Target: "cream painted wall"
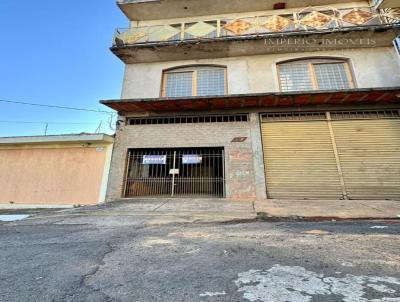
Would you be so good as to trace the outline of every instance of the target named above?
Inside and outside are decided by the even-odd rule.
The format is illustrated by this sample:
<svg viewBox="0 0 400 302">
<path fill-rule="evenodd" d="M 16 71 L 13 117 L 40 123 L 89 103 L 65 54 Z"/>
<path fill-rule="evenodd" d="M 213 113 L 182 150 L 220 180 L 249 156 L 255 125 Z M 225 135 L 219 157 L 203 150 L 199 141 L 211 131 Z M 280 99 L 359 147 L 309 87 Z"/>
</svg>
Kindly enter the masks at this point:
<svg viewBox="0 0 400 302">
<path fill-rule="evenodd" d="M 263 55 L 200 60 L 193 60 L 136 64 L 132 64 L 126 65 L 125 75 L 122 94 L 122 98 L 156 98 L 160 97 L 160 92 L 163 70 L 173 67 L 194 64 L 218 64 L 227 66 L 228 76 L 228 90 L 230 94 L 262 93 L 279 91 L 279 87 L 277 77 L 276 64 L 280 61 L 297 58 L 318 56 L 339 57 L 348 58 L 353 68 L 356 83 L 358 88 L 388 87 L 400 86 L 400 68 L 399 59 L 392 47 L 381 47 L 377 48 L 329 51 Z"/>
<path fill-rule="evenodd" d="M 105 187 L 107 180 L 112 144 L 102 144 L 88 147 L 63 145 L 53 146 L 35 146 L 27 145 L 16 147 L 0 147 L 0 204 L 9 204 L 13 202 L 17 204 L 53 205 L 94 204 L 104 201 Z"/>
</svg>

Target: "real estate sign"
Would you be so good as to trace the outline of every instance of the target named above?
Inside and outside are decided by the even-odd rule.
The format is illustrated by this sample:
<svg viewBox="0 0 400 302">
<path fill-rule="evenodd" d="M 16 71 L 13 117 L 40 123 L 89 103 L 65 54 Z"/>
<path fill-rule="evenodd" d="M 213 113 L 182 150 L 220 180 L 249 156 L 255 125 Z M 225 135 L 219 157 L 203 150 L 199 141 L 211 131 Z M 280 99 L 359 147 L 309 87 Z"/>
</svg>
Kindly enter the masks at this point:
<svg viewBox="0 0 400 302">
<path fill-rule="evenodd" d="M 166 163 L 167 156 L 165 155 L 144 155 L 143 158 L 143 164 L 148 165 L 157 165 L 157 164 L 161 165 L 165 165 Z"/>
<path fill-rule="evenodd" d="M 182 159 L 182 163 L 185 164 L 198 164 L 202 163 L 202 156 L 198 155 L 183 155 Z"/>
</svg>

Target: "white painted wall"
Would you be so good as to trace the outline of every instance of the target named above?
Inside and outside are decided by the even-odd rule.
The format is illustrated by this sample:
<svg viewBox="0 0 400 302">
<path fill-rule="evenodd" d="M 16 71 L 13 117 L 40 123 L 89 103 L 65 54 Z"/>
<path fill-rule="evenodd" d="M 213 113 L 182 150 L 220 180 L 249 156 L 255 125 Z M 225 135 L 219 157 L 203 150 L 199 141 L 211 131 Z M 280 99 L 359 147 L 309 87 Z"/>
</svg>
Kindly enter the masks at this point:
<svg viewBox="0 0 400 302">
<path fill-rule="evenodd" d="M 105 149 L 106 155 L 105 159 L 103 172 L 101 186 L 100 185 L 99 203 L 104 203 L 106 198 L 108 179 L 109 181 L 109 176 L 111 164 L 113 148 L 113 144 L 109 144 L 104 147 Z"/>
<path fill-rule="evenodd" d="M 348 58 L 353 68 L 356 84 L 358 88 L 389 87 L 400 86 L 400 68 L 399 59 L 392 47 L 379 47 L 379 48 L 312 52 L 280 54 L 271 54 L 267 55 L 224 58 L 148 63 L 126 65 L 125 75 L 122 94 L 122 98 L 156 98 L 160 97 L 162 74 L 164 69 L 185 65 L 196 64 L 218 64 L 227 66 L 228 78 L 228 90 L 229 94 L 263 93 L 279 91 L 277 76 L 276 64 L 281 61 L 296 58 L 319 56 L 328 56 Z"/>
</svg>

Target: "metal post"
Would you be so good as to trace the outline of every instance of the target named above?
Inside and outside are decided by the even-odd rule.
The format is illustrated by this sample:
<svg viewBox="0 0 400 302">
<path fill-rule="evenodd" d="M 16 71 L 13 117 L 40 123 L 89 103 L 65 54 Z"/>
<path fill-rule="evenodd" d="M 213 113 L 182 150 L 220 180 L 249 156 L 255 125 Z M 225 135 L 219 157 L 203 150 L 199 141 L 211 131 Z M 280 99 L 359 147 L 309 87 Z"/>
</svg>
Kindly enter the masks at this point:
<svg viewBox="0 0 400 302">
<path fill-rule="evenodd" d="M 176 158 L 176 151 L 174 151 L 173 156 L 173 169 L 172 173 L 173 171 L 172 180 L 172 191 L 171 195 L 172 197 L 174 196 L 175 186 L 175 174 Z"/>
<path fill-rule="evenodd" d="M 226 187 L 225 176 L 226 178 L 225 171 L 225 147 L 222 151 L 222 177 L 223 189 L 222 187 L 223 191 L 223 196 L 221 197 L 226 197 Z"/>
<path fill-rule="evenodd" d="M 122 197 L 128 197 L 127 191 L 128 179 L 130 170 L 131 156 L 135 156 L 134 155 L 133 151 L 131 155 L 131 151 L 128 150 L 127 168 L 126 168 L 124 180 L 125 181 L 123 191 Z"/>
<path fill-rule="evenodd" d="M 336 142 L 332 125 L 332 121 L 330 112 L 326 112 L 326 117 L 330 134 L 331 141 L 333 148 L 336 164 L 338 172 L 342 190 L 343 197 L 346 201 L 347 200 L 349 199 L 345 183 L 342 169 Z"/>
</svg>

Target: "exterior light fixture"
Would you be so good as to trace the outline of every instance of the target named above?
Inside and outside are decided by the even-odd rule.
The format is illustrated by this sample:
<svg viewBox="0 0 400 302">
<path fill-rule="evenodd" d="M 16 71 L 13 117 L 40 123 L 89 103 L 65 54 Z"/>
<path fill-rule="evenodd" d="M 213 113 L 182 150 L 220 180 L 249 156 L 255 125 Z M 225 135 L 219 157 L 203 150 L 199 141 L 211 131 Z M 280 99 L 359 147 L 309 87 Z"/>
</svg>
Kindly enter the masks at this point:
<svg viewBox="0 0 400 302">
<path fill-rule="evenodd" d="M 278 3 L 276 3 L 273 5 L 273 9 L 276 10 L 281 9 L 285 9 L 286 7 L 286 3 L 282 2 Z"/>
</svg>

